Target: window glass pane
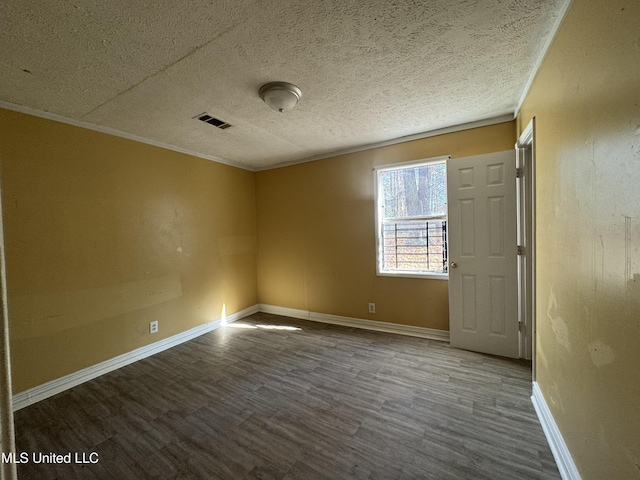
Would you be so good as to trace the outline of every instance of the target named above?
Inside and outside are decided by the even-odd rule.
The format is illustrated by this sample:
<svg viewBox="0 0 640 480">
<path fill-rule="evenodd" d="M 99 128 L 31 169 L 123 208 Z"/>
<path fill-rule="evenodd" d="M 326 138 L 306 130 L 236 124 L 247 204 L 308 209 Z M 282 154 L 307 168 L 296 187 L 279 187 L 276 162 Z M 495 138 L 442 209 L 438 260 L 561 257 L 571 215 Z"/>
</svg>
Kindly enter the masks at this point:
<svg viewBox="0 0 640 480">
<path fill-rule="evenodd" d="M 377 217 L 378 247 L 378 269 L 379 274 L 419 276 L 434 274 L 447 275 L 447 226 L 446 163 L 441 161 L 394 168 L 382 168 L 377 171 L 377 204 L 379 208 Z"/>
<path fill-rule="evenodd" d="M 446 215 L 447 202 L 446 197 L 446 172 L 444 163 L 435 163 L 416 167 L 382 171 L 379 174 L 380 195 L 382 195 L 383 214 L 385 218 L 396 217 L 410 217 L 421 216 Z"/>
</svg>

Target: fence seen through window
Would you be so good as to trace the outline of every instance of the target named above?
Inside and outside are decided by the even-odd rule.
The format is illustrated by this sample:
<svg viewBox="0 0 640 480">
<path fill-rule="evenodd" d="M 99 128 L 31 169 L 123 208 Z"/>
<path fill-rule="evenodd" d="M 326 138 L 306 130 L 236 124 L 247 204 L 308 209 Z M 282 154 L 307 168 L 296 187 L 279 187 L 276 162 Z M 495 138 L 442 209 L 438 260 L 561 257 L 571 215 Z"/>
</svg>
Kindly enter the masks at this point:
<svg viewBox="0 0 640 480">
<path fill-rule="evenodd" d="M 426 271 L 438 273 L 447 273 L 447 251 L 446 220 L 426 221 L 396 221 L 384 223 L 382 232 L 384 265 L 390 270 L 409 271 Z"/>
</svg>

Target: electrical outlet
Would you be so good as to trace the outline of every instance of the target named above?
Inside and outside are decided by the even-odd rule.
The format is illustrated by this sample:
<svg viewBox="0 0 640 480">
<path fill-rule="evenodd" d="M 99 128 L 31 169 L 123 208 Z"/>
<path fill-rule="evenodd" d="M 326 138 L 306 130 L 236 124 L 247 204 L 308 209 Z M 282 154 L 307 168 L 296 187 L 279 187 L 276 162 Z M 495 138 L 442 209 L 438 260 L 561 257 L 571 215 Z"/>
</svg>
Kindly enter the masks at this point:
<svg viewBox="0 0 640 480">
<path fill-rule="evenodd" d="M 150 334 L 153 334 L 158 332 L 158 321 L 151 321 L 149 325 L 149 330 Z"/>
<path fill-rule="evenodd" d="M 369 303 L 368 305 L 368 309 L 369 313 L 375 314 L 375 303 Z"/>
</svg>

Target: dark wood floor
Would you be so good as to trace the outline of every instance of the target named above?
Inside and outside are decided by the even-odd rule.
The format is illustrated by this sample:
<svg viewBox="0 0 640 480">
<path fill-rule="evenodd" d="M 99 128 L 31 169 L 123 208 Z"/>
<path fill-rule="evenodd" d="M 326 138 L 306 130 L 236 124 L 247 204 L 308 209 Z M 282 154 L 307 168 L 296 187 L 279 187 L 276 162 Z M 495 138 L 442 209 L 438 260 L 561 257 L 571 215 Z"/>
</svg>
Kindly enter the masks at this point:
<svg viewBox="0 0 640 480">
<path fill-rule="evenodd" d="M 556 479 L 560 477 L 530 401 L 531 374 L 528 364 L 454 349 L 441 342 L 325 325 L 266 314 L 258 314 L 106 375 L 16 412 L 17 451 L 28 452 L 99 454 L 98 464 L 22 464 L 18 466 L 19 480 L 28 479 L 282 479 Z"/>
</svg>

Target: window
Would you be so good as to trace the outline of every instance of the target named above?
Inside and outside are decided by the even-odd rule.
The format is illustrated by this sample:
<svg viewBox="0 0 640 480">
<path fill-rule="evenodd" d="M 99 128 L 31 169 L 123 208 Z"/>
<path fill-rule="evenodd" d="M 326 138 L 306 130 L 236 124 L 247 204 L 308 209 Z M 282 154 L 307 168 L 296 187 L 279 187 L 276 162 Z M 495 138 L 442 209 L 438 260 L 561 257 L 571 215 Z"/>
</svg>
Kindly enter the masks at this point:
<svg viewBox="0 0 640 480">
<path fill-rule="evenodd" d="M 409 164 L 380 167 L 375 169 L 377 214 L 376 219 L 378 256 L 377 274 L 384 275 L 447 278 L 447 228 L 446 161 L 448 156 Z"/>
</svg>

